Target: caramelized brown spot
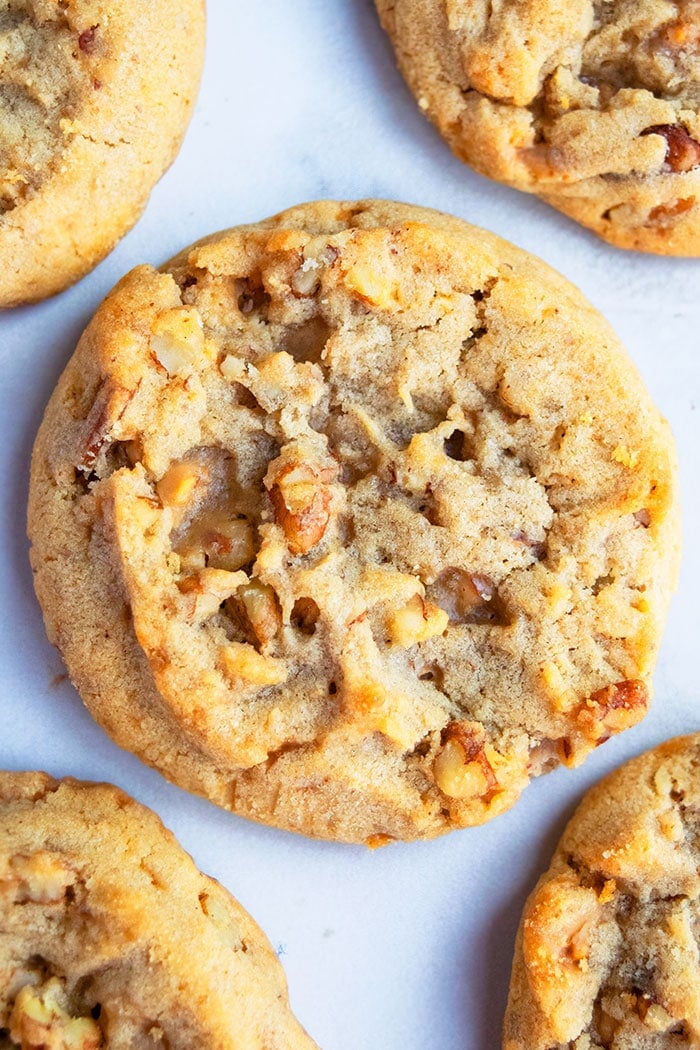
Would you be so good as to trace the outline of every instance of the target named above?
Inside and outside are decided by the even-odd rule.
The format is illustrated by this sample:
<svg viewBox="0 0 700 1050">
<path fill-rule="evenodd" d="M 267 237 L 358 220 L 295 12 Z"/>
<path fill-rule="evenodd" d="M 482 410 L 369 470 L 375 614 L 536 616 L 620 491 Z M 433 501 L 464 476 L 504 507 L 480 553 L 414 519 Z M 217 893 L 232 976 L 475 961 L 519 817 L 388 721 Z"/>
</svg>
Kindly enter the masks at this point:
<svg viewBox="0 0 700 1050">
<path fill-rule="evenodd" d="M 453 567 L 443 571 L 427 590 L 429 599 L 447 612 L 451 623 L 506 625 L 509 621 L 506 608 L 499 596 L 495 583 L 483 574 L 471 574 L 459 567 Z"/>
<path fill-rule="evenodd" d="M 649 223 L 661 226 L 666 225 L 671 225 L 681 216 L 692 210 L 696 203 L 696 197 L 678 199 L 665 204 L 661 204 L 651 209 L 647 225 Z"/>
<path fill-rule="evenodd" d="M 676 173 L 681 173 L 689 171 L 700 164 L 700 143 L 693 139 L 684 127 L 679 124 L 669 124 L 667 125 L 654 125 L 642 131 L 641 136 L 653 134 L 663 137 L 667 143 L 665 160 L 671 170 Z"/>
<path fill-rule="evenodd" d="M 544 560 L 546 553 L 546 542 L 537 540 L 530 537 L 522 530 L 518 530 L 511 536 L 515 542 L 520 543 L 529 548 L 534 558 L 539 561 Z"/>
<path fill-rule="evenodd" d="M 98 26 L 94 25 L 80 33 L 78 40 L 78 45 L 81 51 L 87 54 L 91 54 L 95 51 L 96 45 L 96 33 Z"/>
</svg>

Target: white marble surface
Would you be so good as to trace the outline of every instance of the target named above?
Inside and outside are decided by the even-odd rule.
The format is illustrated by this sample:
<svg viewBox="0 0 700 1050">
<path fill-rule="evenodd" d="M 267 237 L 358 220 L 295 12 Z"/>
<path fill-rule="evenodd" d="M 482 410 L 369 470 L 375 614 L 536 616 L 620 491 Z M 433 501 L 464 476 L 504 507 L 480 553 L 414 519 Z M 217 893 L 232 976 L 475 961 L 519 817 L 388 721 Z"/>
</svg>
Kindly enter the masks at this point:
<svg viewBox="0 0 700 1050">
<path fill-rule="evenodd" d="M 293 1007 L 324 1050 L 496 1050 L 507 988 L 512 943 L 523 900 L 584 788 L 622 760 L 673 734 L 700 728 L 697 681 L 700 505 L 698 482 L 700 387 L 700 262 L 637 256 L 612 249 L 541 203 L 474 175 L 455 160 L 417 109 L 394 67 L 393 59 L 368 0 L 209 0 L 209 53 L 200 99 L 183 151 L 155 191 L 142 221 L 97 270 L 73 289 L 41 305 L 14 311 L 0 317 L 2 517 L 0 539 L 0 649 L 0 765 L 114 781 L 159 812 L 203 870 L 218 877 L 255 916 L 279 950 L 289 978 Z M 248 823 L 182 792 L 113 745 L 91 719 L 62 675 L 61 659 L 46 641 L 31 584 L 24 524 L 29 455 L 44 404 L 85 323 L 105 293 L 123 273 L 143 260 L 159 264 L 187 243 L 213 230 L 266 216 L 294 202 L 323 197 L 381 196 L 431 205 L 487 227 L 540 255 L 578 284 L 616 328 L 674 429 L 680 452 L 686 541 L 682 576 L 658 668 L 654 709 L 641 726 L 601 748 L 579 771 L 560 771 L 533 784 L 514 810 L 485 827 L 452 834 L 434 843 L 393 846 L 377 852 L 310 841 Z"/>
</svg>

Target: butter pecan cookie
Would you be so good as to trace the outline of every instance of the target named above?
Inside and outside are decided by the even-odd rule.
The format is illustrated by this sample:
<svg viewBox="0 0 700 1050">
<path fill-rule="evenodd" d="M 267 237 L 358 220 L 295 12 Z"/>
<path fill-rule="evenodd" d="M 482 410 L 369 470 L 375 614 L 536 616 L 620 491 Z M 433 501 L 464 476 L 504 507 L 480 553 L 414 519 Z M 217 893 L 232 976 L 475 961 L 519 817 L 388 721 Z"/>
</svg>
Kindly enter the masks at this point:
<svg viewBox="0 0 700 1050">
<path fill-rule="evenodd" d="M 494 5 L 483 0 L 375 0 L 383 24 L 392 39 L 401 69 L 423 110 L 436 125 L 456 154 L 481 173 L 540 197 L 617 246 L 669 255 L 700 256 L 700 3 L 696 0 L 509 0 Z"/>
<path fill-rule="evenodd" d="M 41 773 L 0 773 L 0 1045 L 5 1048 L 79 1050 L 160 1048 L 230 1050 L 311 1050 L 315 1046 L 290 1013 L 283 971 L 266 937 L 236 901 L 215 881 L 201 874 L 156 815 L 111 785 L 55 780 Z"/>
<path fill-rule="evenodd" d="M 40 299 L 63 289 L 94 267 L 138 219 L 152 189 L 177 152 L 194 104 L 204 53 L 204 0 L 186 0 L 174 5 L 166 0 L 120 0 L 0 0 L 0 308 Z"/>
<path fill-rule="evenodd" d="M 700 923 L 700 733 L 672 740 L 626 764 L 589 791 L 566 829 L 549 868 L 526 903 L 517 943 L 504 1035 L 504 1050 L 550 1050 L 561 1046 L 577 1050 L 662 1050 L 700 1046 L 700 959 L 697 940 Z"/>
<path fill-rule="evenodd" d="M 116 739 L 183 785 L 250 817 L 311 834 L 352 841 L 423 837 L 487 820 L 512 804 L 533 774 L 562 761 L 573 765 L 610 735 L 636 723 L 648 709 L 649 681 L 676 572 L 678 532 L 673 441 L 636 372 L 606 323 L 561 276 L 495 236 L 424 208 L 373 201 L 305 204 L 264 222 L 212 236 L 158 271 L 144 265 L 125 277 L 97 311 L 51 400 L 34 449 L 29 521 L 36 586 L 48 629 L 89 709 Z"/>
</svg>

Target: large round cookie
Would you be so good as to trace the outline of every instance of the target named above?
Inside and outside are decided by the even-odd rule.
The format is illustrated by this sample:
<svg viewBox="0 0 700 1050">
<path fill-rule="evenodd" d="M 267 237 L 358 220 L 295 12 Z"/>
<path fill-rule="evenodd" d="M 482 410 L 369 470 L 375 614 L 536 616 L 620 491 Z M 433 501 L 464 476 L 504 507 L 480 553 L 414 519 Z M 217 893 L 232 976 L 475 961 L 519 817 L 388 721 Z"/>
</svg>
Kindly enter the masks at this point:
<svg viewBox="0 0 700 1050">
<path fill-rule="evenodd" d="M 597 744 L 642 718 L 679 552 L 673 439 L 612 331 L 574 288 L 542 263 L 484 231 L 424 208 L 371 202 L 306 204 L 265 222 L 218 234 L 182 253 L 161 272 L 144 265 L 125 277 L 100 307 L 57 387 L 40 430 L 33 459 L 29 521 L 36 586 L 48 629 L 89 709 L 114 737 L 179 783 L 247 816 L 311 834 L 353 841 L 421 837 L 486 820 L 512 804 L 532 775 L 561 761 L 575 765 Z"/>
<path fill-rule="evenodd" d="M 433 120 L 456 154 L 483 174 L 540 197 L 620 247 L 673 255 L 700 255 L 700 3 L 695 0 L 509 0 L 494 5 L 480 0 L 375 0 L 382 20 L 392 39 L 401 69 L 423 110 Z"/>
<path fill-rule="evenodd" d="M 504 1027 L 504 1050 L 552 1050 L 555 1046 L 581 1050 L 673 1050 L 700 1046 L 700 959 L 698 951 L 698 929 L 700 925 L 700 733 L 671 741 L 629 762 L 588 792 L 566 829 L 549 868 L 526 903 L 517 942 L 509 1002 Z"/>
<path fill-rule="evenodd" d="M 194 104 L 204 52 L 204 1 L 134 0 L 0 0 L 0 308 L 37 300 L 61 290 L 94 267 L 138 219 L 151 190 L 177 152 Z"/>
<path fill-rule="evenodd" d="M 174 1050 L 311 1050 L 315 1046 L 290 1013 L 283 970 L 262 931 L 219 884 L 202 874 L 154 814 L 111 785 L 58 781 L 39 773 L 0 773 L 0 1047 L 51 1050 L 143 1050 L 167 1047 Z"/>
</svg>

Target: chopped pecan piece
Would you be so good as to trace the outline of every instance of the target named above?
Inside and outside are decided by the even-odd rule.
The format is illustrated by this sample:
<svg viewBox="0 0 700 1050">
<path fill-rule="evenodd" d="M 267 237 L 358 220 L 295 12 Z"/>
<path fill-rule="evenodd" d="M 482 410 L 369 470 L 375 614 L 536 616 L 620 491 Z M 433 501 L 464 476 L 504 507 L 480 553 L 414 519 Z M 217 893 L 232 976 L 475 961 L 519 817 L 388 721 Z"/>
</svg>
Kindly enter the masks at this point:
<svg viewBox="0 0 700 1050">
<path fill-rule="evenodd" d="M 390 640 L 395 645 L 406 648 L 442 634 L 448 626 L 449 618 L 447 612 L 415 593 L 404 606 L 392 612 L 387 622 L 387 627 Z"/>
<path fill-rule="evenodd" d="M 615 684 L 609 685 L 597 691 L 581 704 L 577 719 L 587 737 L 597 743 L 603 743 L 612 735 L 636 724 L 645 716 L 650 699 L 647 687 L 640 680 L 624 680 Z"/>
<path fill-rule="evenodd" d="M 233 680 L 252 686 L 268 686 L 282 683 L 287 677 L 287 669 L 284 661 L 260 654 L 250 644 L 234 642 L 220 648 L 220 655 L 223 671 Z"/>
<path fill-rule="evenodd" d="M 181 376 L 189 374 L 205 362 L 203 325 L 200 316 L 194 308 L 184 307 L 176 307 L 162 312 L 154 321 L 150 337 L 150 348 L 157 361 L 169 376 Z"/>
<path fill-rule="evenodd" d="M 217 613 L 220 607 L 239 587 L 246 574 L 239 572 L 230 572 L 213 568 L 204 568 L 199 573 L 184 578 L 178 585 L 182 594 L 188 596 L 190 600 L 190 616 L 193 621 L 204 621 Z"/>
<path fill-rule="evenodd" d="M 665 160 L 672 172 L 677 173 L 687 172 L 700 164 L 700 144 L 687 131 L 681 124 L 669 124 L 665 125 L 654 125 L 640 132 L 642 136 L 653 134 L 663 137 L 666 142 L 666 155 Z"/>
<path fill-rule="evenodd" d="M 256 579 L 253 579 L 238 588 L 236 596 L 243 606 L 244 612 L 253 634 L 260 645 L 264 645 L 271 641 L 278 633 L 282 626 L 282 616 L 276 594 L 273 588 Z"/>
<path fill-rule="evenodd" d="M 454 721 L 448 724 L 442 734 L 441 748 L 434 762 L 434 773 L 436 784 L 444 794 L 451 798 L 462 799 L 487 796 L 498 788 L 498 780 L 485 752 L 486 741 L 484 729 L 478 722 Z"/>
<path fill-rule="evenodd" d="M 333 472 L 328 469 L 318 469 L 308 464 L 301 463 L 287 466 L 278 473 L 270 490 L 270 495 L 276 521 L 283 529 L 290 551 L 294 554 L 305 554 L 321 540 L 325 532 L 330 516 L 331 491 L 326 482 L 332 480 Z"/>
<path fill-rule="evenodd" d="M 92 472 L 98 458 L 104 447 L 109 441 L 112 429 L 124 414 L 136 391 L 114 385 L 107 379 L 100 388 L 85 423 L 87 434 L 82 450 L 79 468 L 86 473 Z"/>
<path fill-rule="evenodd" d="M 255 546 L 252 526 L 246 519 L 223 518 L 217 522 L 212 521 L 211 528 L 205 530 L 202 537 L 203 548 L 207 557 L 207 565 L 232 571 L 239 569 L 253 559 L 255 552 Z"/>
<path fill-rule="evenodd" d="M 10 1038 L 25 1050 L 43 1050 L 47 1048 L 60 1047 L 64 1050 L 96 1050 L 103 1045 L 101 1029 L 91 1017 L 72 1018 L 66 1009 L 67 1003 L 62 986 L 58 979 L 52 978 L 42 987 L 24 986 L 17 995 L 11 1012 L 9 1032 Z"/>
</svg>

